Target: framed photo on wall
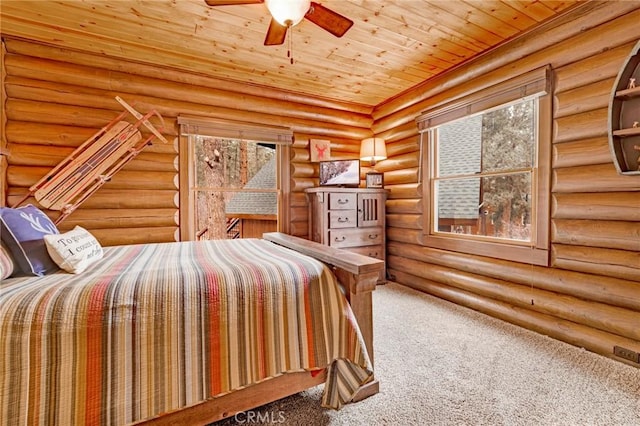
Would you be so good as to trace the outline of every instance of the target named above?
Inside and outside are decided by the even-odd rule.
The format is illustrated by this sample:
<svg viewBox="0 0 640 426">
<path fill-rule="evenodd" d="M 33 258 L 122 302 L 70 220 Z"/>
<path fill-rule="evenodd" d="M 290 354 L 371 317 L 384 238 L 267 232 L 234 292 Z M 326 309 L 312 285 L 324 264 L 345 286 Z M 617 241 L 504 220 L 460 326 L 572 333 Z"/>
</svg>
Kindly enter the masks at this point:
<svg viewBox="0 0 640 426">
<path fill-rule="evenodd" d="M 384 186 L 384 174 L 379 172 L 368 172 L 366 175 L 366 187 L 369 188 L 383 188 Z"/>
</svg>

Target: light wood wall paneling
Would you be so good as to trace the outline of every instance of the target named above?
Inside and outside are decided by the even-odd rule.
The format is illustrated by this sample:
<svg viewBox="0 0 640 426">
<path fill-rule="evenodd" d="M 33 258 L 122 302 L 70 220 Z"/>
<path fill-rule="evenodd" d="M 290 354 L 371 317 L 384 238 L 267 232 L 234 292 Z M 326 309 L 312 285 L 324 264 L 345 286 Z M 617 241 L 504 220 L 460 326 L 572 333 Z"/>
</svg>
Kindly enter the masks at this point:
<svg viewBox="0 0 640 426">
<path fill-rule="evenodd" d="M 359 156 L 361 140 L 350 140 L 330 138 L 331 145 L 330 143 L 331 147 L 332 155 L 334 150 L 337 151 L 347 152 L 357 157 Z"/>
<path fill-rule="evenodd" d="M 291 191 L 294 192 L 304 191 L 305 189 L 317 186 L 317 179 L 311 178 L 297 178 L 293 183 L 292 181 L 292 186 Z"/>
<path fill-rule="evenodd" d="M 37 166 L 54 168 L 61 161 L 73 152 L 74 148 L 66 148 L 37 145 L 9 144 L 9 160 L 12 165 L 17 166 Z M 149 153 L 144 151 L 137 155 L 135 159 L 124 166 L 122 170 L 157 171 L 177 171 L 173 164 L 176 154 L 167 154 Z"/>
<path fill-rule="evenodd" d="M 291 151 L 291 161 L 294 162 L 298 162 L 300 163 L 305 162 L 309 162 L 310 160 L 310 154 L 308 149 L 306 148 L 292 148 Z"/>
<path fill-rule="evenodd" d="M 625 250 L 640 251 L 640 222 L 611 221 L 595 220 L 586 220 L 552 219 L 552 242 L 557 243 L 595 247 L 619 249 Z"/>
<path fill-rule="evenodd" d="M 398 228 L 419 230 L 422 229 L 423 222 L 421 214 L 389 214 L 389 212 L 386 216 L 386 220 L 387 226 L 392 227 Z"/>
<path fill-rule="evenodd" d="M 231 92 L 260 96 L 332 109 L 370 115 L 372 110 L 370 106 L 349 102 L 343 102 L 328 98 L 312 97 L 296 92 L 290 92 L 266 87 L 240 83 L 234 80 L 219 79 L 172 69 L 119 60 L 103 55 L 95 55 L 67 49 L 51 48 L 44 45 L 31 43 L 17 39 L 8 39 L 10 45 L 7 49 L 9 52 L 80 65 L 92 64 L 94 67 L 114 71 L 145 76 L 153 78 L 173 81 L 195 86 L 214 88 L 224 87 Z"/>
<path fill-rule="evenodd" d="M 556 317 L 536 312 L 507 303 L 479 296 L 469 292 L 441 284 L 391 267 L 389 272 L 409 286 L 455 303 L 540 333 L 572 344 L 631 365 L 637 367 L 635 364 L 613 356 L 612 349 L 616 345 L 640 352 L 640 342 L 570 321 L 560 319 Z"/>
<path fill-rule="evenodd" d="M 293 222 L 304 222 L 306 223 L 308 219 L 308 211 L 307 207 L 292 207 L 291 209 L 290 220 Z"/>
<path fill-rule="evenodd" d="M 331 149 L 331 157 L 330 155 L 331 160 L 359 159 L 359 148 L 357 152 L 355 151 L 339 151 Z"/>
<path fill-rule="evenodd" d="M 632 191 L 640 191 L 638 181 L 632 177 L 618 174 L 615 169 L 612 163 L 607 164 L 553 169 L 552 175 L 552 191 L 558 193 L 558 192 L 571 193 Z"/>
<path fill-rule="evenodd" d="M 562 92 L 557 92 L 554 101 L 554 116 L 558 118 L 583 113 L 590 111 L 604 108 L 608 108 L 609 98 L 615 82 L 615 77 L 595 82 L 590 84 L 572 89 Z"/>
<path fill-rule="evenodd" d="M 177 189 L 175 172 L 126 171 L 122 170 L 113 176 L 111 180 L 104 184 L 103 188 L 116 189 L 147 189 L 151 190 L 160 189 Z M 12 166 L 10 165 L 8 169 L 7 181 L 11 187 L 30 187 L 39 181 L 51 169 L 46 167 Z"/>
<path fill-rule="evenodd" d="M 632 251 L 570 245 L 558 244 L 554 244 L 552 251 L 552 264 L 554 267 L 597 275 L 603 275 L 618 278 L 625 280 L 637 281 L 640 289 L 640 252 Z"/>
<path fill-rule="evenodd" d="M 308 205 L 308 201 L 305 193 L 303 192 L 292 192 L 291 196 L 290 197 L 290 205 L 293 207 L 298 207 L 302 206 L 306 207 Z"/>
<path fill-rule="evenodd" d="M 308 225 L 307 221 L 303 221 L 305 222 L 292 222 L 290 226 L 290 234 L 296 236 L 306 238 L 308 235 Z"/>
<path fill-rule="evenodd" d="M 386 202 L 386 212 L 389 214 L 422 214 L 423 208 L 422 199 L 388 199 Z"/>
<path fill-rule="evenodd" d="M 6 129 L 7 124 L 6 109 L 6 94 L 5 90 L 6 70 L 4 64 L 5 62 L 6 48 L 4 40 L 0 40 L 0 207 L 5 206 L 7 197 L 8 187 L 6 176 L 8 165 L 8 161 L 6 157 L 7 146 Z"/>
<path fill-rule="evenodd" d="M 394 170 L 384 173 L 384 179 L 385 185 L 395 185 L 402 184 L 413 183 L 417 182 L 418 178 L 418 167 L 414 167 L 414 168 L 398 170 Z"/>
<path fill-rule="evenodd" d="M 425 270 L 432 264 L 459 270 L 481 276 L 498 279 L 528 287 L 536 288 L 606 304 L 622 307 L 640 312 L 640 294 L 637 282 L 603 276 L 596 276 L 579 272 L 554 268 L 549 268 L 474 255 L 468 255 L 420 246 L 416 244 L 395 238 L 387 244 L 388 254 L 401 258 L 406 258 L 422 262 Z"/>
<path fill-rule="evenodd" d="M 581 113 L 554 119 L 554 143 L 572 141 L 597 137 L 607 137 L 608 112 L 608 108 L 604 108 Z"/>
<path fill-rule="evenodd" d="M 389 255 L 388 260 L 391 268 L 404 271 L 409 274 L 422 277 L 438 283 L 472 293 L 478 296 L 497 300 L 537 312 L 588 326 L 597 329 L 619 335 L 640 342 L 640 312 L 596 302 L 588 301 L 573 297 L 552 292 L 511 283 L 507 281 L 477 276 L 473 274 L 437 265 L 431 265 L 427 268 L 419 261 Z"/>
<path fill-rule="evenodd" d="M 372 128 L 376 136 L 384 138 L 387 142 L 393 142 L 398 141 L 409 138 L 414 137 L 418 135 L 418 131 L 416 123 L 412 120 L 405 123 L 399 125 L 395 127 L 384 127 L 380 124 L 374 123 Z"/>
<path fill-rule="evenodd" d="M 415 152 L 405 154 L 397 155 L 381 161 L 376 164 L 375 169 L 380 172 L 390 172 L 396 170 L 416 169 L 419 165 L 419 154 Z"/>
<path fill-rule="evenodd" d="M 613 78 L 618 74 L 621 65 L 632 50 L 635 44 L 635 40 L 631 42 L 593 54 L 586 60 L 581 60 L 559 67 L 555 71 L 555 90 L 558 93 L 584 86 L 602 80 Z"/>
<path fill-rule="evenodd" d="M 561 168 L 599 164 L 611 164 L 612 160 L 607 137 L 598 137 L 593 138 L 554 144 L 552 148 L 552 164 L 554 168 Z"/>
<path fill-rule="evenodd" d="M 389 184 L 385 181 L 385 188 L 388 192 L 387 200 L 402 199 L 421 199 L 422 195 L 422 184 L 419 182 L 415 182 L 403 184 Z"/>
<path fill-rule="evenodd" d="M 99 130 L 95 128 L 68 126 L 63 125 L 18 121 L 10 121 L 7 126 L 7 138 L 10 143 L 30 145 L 43 145 L 76 148 Z M 144 151 L 146 153 L 150 152 L 168 154 L 177 154 L 178 150 L 176 145 L 171 143 L 171 136 L 168 132 L 164 132 L 170 137 L 168 139 L 170 143 L 167 144 L 157 141 L 146 147 Z M 165 119 L 165 123 L 171 128 L 171 123 L 175 120 Z"/>
<path fill-rule="evenodd" d="M 557 193 L 552 195 L 552 217 L 555 219 L 580 219 L 614 221 L 640 221 L 640 205 L 639 194 L 636 192 L 603 192 L 601 193 Z"/>
<path fill-rule="evenodd" d="M 396 242 L 406 244 L 423 245 L 423 230 L 418 230 L 392 227 L 388 226 L 387 229 L 387 233 L 386 237 L 388 242 Z M 406 284 L 402 282 L 400 283 Z"/>
<path fill-rule="evenodd" d="M 318 176 L 319 166 L 315 163 L 311 163 L 291 162 L 291 176 L 294 178 L 305 177 L 309 177 L 313 178 Z"/>
<path fill-rule="evenodd" d="M 178 190 L 152 190 L 122 189 L 116 190 L 103 187 L 86 200 L 78 210 L 85 208 L 92 209 L 136 209 L 134 208 L 149 209 L 178 208 Z M 8 196 L 8 205 L 13 205 L 22 199 L 27 192 L 27 188 L 12 188 Z M 25 200 L 24 204 L 38 204 L 34 197 L 30 197 Z"/>
<path fill-rule="evenodd" d="M 118 228 L 92 229 L 91 232 L 103 246 L 141 244 L 156 242 L 169 242 L 176 241 L 176 233 L 178 229 L 176 226 L 170 227 L 145 227 L 136 228 Z"/>
<path fill-rule="evenodd" d="M 109 228 L 165 227 L 178 225 L 177 216 L 177 211 L 175 208 L 161 209 L 144 209 L 140 208 L 128 209 L 96 209 L 80 208 L 75 211 L 66 219 L 61 223 L 59 229 L 64 230 L 72 229 L 77 225 L 87 228 L 95 229 L 100 228 L 104 229 Z"/>
<path fill-rule="evenodd" d="M 391 142 L 387 142 L 386 145 L 387 153 L 390 158 L 400 155 L 412 153 L 419 151 L 419 141 L 420 143 L 419 135 L 412 135 L 412 136 L 397 141 Z"/>
<path fill-rule="evenodd" d="M 287 116 L 294 121 L 298 119 L 314 121 L 319 120 L 349 126 L 370 129 L 373 120 L 367 115 L 344 111 L 338 111 L 328 108 L 294 103 L 294 102 L 251 95 L 238 96 L 233 92 L 216 88 L 197 86 L 133 74 L 124 73 L 96 68 L 95 66 L 79 65 L 20 55 L 7 55 L 7 69 L 11 75 L 24 78 L 41 79 L 65 85 L 77 85 L 83 87 L 85 92 L 91 89 L 101 89 L 108 92 L 135 94 L 136 99 L 154 97 L 161 99 L 184 100 L 213 107 L 222 107 L 226 108 L 230 105 L 245 112 L 257 112 L 268 110 L 277 117 Z"/>
</svg>

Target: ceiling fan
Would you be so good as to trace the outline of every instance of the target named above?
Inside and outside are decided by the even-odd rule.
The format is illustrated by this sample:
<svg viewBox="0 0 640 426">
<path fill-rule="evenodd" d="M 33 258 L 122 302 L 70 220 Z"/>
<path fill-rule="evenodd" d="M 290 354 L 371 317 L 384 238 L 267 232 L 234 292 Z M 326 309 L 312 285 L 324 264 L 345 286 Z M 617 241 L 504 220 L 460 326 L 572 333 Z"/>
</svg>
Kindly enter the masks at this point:
<svg viewBox="0 0 640 426">
<path fill-rule="evenodd" d="M 318 3 L 308 0 L 204 0 L 210 6 L 241 5 L 246 4 L 265 3 L 272 17 L 265 39 L 264 45 L 280 45 L 284 43 L 288 28 L 296 25 L 304 18 L 305 18 L 337 37 L 342 37 L 349 29 L 353 25 L 353 21 L 325 7 Z"/>
</svg>

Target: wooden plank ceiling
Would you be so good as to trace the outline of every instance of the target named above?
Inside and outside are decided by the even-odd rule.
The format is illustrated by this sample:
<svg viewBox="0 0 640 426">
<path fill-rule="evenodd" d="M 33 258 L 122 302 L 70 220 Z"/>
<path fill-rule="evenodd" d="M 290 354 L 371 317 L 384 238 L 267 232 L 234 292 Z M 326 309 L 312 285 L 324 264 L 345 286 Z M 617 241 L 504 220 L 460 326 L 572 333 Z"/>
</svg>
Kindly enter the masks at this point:
<svg viewBox="0 0 640 426">
<path fill-rule="evenodd" d="M 283 46 L 262 46 L 271 15 L 264 4 L 209 7 L 203 0 L 106 0 L 36 1 L 1 0 L 0 31 L 4 34 L 140 62 L 158 64 L 223 78 L 269 86 L 300 93 L 370 106 L 374 106 L 434 76 L 533 28 L 576 5 L 578 1 L 535 0 L 466 0 L 399 0 L 321 0 L 323 5 L 354 21 L 353 27 L 341 38 L 337 38 L 305 19 L 286 36 L 292 38 L 294 65 L 287 58 L 288 40 Z"/>
</svg>

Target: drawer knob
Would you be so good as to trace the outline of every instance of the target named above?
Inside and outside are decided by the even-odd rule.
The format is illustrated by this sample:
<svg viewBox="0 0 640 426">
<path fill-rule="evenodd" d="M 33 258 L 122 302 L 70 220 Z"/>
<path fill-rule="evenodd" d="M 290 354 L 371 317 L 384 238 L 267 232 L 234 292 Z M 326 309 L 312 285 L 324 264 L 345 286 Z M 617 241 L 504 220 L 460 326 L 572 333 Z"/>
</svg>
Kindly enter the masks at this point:
<svg viewBox="0 0 640 426">
<path fill-rule="evenodd" d="M 348 200 L 346 199 L 338 199 L 337 202 L 339 204 L 347 204 L 348 202 Z"/>
<path fill-rule="evenodd" d="M 378 236 L 378 234 L 369 234 L 368 238 L 369 237 L 371 239 L 376 239 Z"/>
<path fill-rule="evenodd" d="M 345 223 L 349 221 L 349 219 L 347 218 L 339 217 L 338 220 L 338 222 L 343 223 Z"/>
<path fill-rule="evenodd" d="M 342 238 L 335 237 L 334 241 L 337 242 L 342 242 L 346 240 L 346 237 L 344 236 L 340 237 Z"/>
</svg>

